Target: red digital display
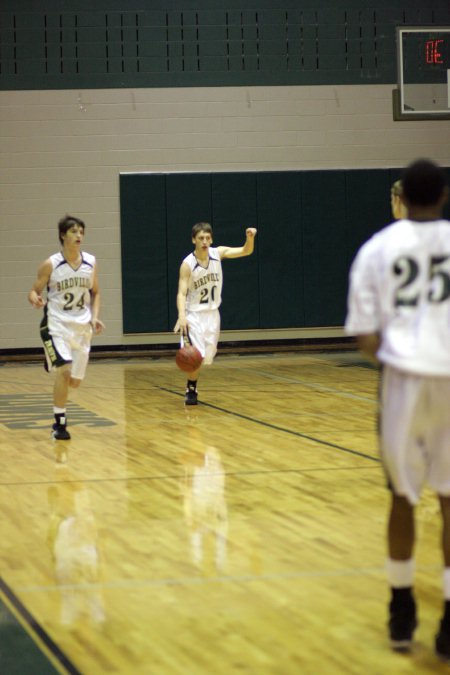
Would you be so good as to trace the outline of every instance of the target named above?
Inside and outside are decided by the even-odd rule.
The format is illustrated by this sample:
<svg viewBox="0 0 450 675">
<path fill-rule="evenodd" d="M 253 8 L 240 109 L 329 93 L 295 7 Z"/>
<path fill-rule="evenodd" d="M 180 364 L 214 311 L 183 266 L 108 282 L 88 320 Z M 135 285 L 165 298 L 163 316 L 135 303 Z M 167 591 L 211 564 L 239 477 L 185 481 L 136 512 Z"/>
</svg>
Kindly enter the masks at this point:
<svg viewBox="0 0 450 675">
<path fill-rule="evenodd" d="M 442 39 L 437 39 L 435 40 L 429 40 L 425 42 L 425 60 L 427 64 L 444 64 L 441 51 L 444 40 Z"/>
</svg>

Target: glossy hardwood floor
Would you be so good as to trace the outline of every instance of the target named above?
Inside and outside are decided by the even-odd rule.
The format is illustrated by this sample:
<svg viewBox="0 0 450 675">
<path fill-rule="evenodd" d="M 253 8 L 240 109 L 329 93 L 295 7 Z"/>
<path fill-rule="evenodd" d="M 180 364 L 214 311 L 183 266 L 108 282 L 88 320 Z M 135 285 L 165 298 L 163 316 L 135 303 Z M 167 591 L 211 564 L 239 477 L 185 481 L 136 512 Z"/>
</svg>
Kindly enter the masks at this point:
<svg viewBox="0 0 450 675">
<path fill-rule="evenodd" d="M 378 374 L 353 353 L 295 353 L 252 356 L 219 356 L 199 382 L 200 406 L 184 408 L 183 395 L 185 379 L 170 359 L 92 360 L 83 387 L 73 392 L 68 409 L 71 442 L 50 441 L 51 379 L 38 364 L 5 364 L 0 369 L 0 430 L 1 598 L 58 673 L 92 675 L 279 675 L 355 673 L 372 675 L 449 672 L 433 654 L 433 640 L 441 609 L 441 565 L 438 509 L 434 496 L 427 490 L 418 509 L 417 586 L 420 625 L 414 650 L 408 657 L 390 652 L 386 634 L 385 521 L 388 497 L 378 456 L 375 427 Z"/>
</svg>

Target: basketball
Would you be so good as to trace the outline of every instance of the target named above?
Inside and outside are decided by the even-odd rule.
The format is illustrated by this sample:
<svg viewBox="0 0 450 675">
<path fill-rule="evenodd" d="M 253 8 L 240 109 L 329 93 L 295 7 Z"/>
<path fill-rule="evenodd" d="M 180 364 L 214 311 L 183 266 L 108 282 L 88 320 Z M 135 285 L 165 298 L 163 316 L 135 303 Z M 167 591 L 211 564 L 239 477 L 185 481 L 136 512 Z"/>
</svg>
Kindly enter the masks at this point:
<svg viewBox="0 0 450 675">
<path fill-rule="evenodd" d="M 191 345 L 186 345 L 179 348 L 176 353 L 176 364 L 182 371 L 187 372 L 193 372 L 199 368 L 203 360 L 201 354 L 197 348 Z"/>
</svg>

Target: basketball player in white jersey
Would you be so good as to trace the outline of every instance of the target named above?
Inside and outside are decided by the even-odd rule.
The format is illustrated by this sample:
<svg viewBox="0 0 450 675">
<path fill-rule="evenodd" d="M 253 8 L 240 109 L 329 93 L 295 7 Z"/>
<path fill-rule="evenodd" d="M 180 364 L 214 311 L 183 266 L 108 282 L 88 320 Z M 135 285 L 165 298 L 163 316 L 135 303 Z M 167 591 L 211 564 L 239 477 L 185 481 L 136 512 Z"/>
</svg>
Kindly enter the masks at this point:
<svg viewBox="0 0 450 675">
<path fill-rule="evenodd" d="M 48 371 L 55 370 L 55 377 L 53 394 L 55 423 L 52 428 L 52 435 L 57 440 L 70 440 L 70 435 L 67 428 L 66 404 L 68 397 L 69 387 L 77 388 L 83 380 L 88 362 L 92 335 L 100 333 L 105 326 L 99 318 L 100 297 L 95 256 L 81 250 L 85 229 L 84 221 L 68 215 L 58 223 L 59 240 L 62 245 L 62 251 L 52 255 L 41 264 L 38 270 L 37 277 L 28 295 L 29 302 L 37 309 L 44 308 L 44 316 L 40 325 L 40 332 L 46 359 L 46 367 Z M 41 294 L 46 288 L 46 302 Z"/>
<path fill-rule="evenodd" d="M 402 185 L 401 180 L 395 181 L 391 187 L 391 209 L 393 217 L 397 220 L 407 217 L 407 212 L 406 207 L 404 203 L 401 198 L 402 194 Z"/>
<path fill-rule="evenodd" d="M 220 330 L 220 318 L 219 309 L 221 302 L 222 278 L 221 259 L 242 257 L 253 254 L 256 228 L 246 228 L 246 240 L 243 246 L 239 247 L 220 246 L 213 249 L 212 227 L 209 223 L 199 222 L 192 227 L 192 241 L 195 247 L 193 252 L 184 259 L 180 268 L 177 298 L 178 319 L 173 331 L 187 335 L 192 344 L 199 350 L 203 358 L 202 364 L 211 365 L 216 353 Z M 197 382 L 200 372 L 199 368 L 191 374 L 187 382 L 185 401 L 185 405 L 197 405 Z"/>
<path fill-rule="evenodd" d="M 375 234 L 359 251 L 351 267 L 346 328 L 348 334 L 355 335 L 361 351 L 381 362 L 380 425 L 381 456 L 392 494 L 388 528 L 388 549 L 387 572 L 391 592 L 389 627 L 392 648 L 402 650 L 409 650 L 417 623 L 413 586 L 414 574 L 414 510 L 425 482 L 438 494 L 443 524 L 442 544 L 444 563 L 443 579 L 444 611 L 435 642 L 437 655 L 450 660 L 450 222 L 441 217 L 448 195 L 445 172 L 429 160 L 417 160 L 404 171 L 402 179 L 402 199 L 408 215 Z"/>
</svg>

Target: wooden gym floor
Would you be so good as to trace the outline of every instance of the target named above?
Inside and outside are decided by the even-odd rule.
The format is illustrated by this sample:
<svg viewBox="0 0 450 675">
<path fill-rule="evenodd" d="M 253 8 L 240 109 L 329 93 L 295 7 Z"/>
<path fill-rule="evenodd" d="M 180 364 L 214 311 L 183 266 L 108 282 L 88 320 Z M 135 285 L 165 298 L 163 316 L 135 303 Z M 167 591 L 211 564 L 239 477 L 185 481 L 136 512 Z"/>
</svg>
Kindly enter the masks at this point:
<svg viewBox="0 0 450 675">
<path fill-rule="evenodd" d="M 386 631 L 388 593 L 385 577 L 385 522 L 388 500 L 375 435 L 378 373 L 353 352 L 221 355 L 199 380 L 199 407 L 184 408 L 183 397 L 185 379 L 169 358 L 91 360 L 83 387 L 72 393 L 68 409 L 71 442 L 50 441 L 52 379 L 39 364 L 4 364 L 0 369 L 1 542 L 0 547 L 0 672 L 6 675 L 45 675 L 52 673 L 80 673 L 84 675 L 288 675 L 348 673 L 374 675 L 449 672 L 433 653 L 433 641 L 441 610 L 440 524 L 436 499 L 426 490 L 417 511 L 417 591 L 420 624 L 413 653 L 406 656 L 390 652 Z"/>
</svg>

